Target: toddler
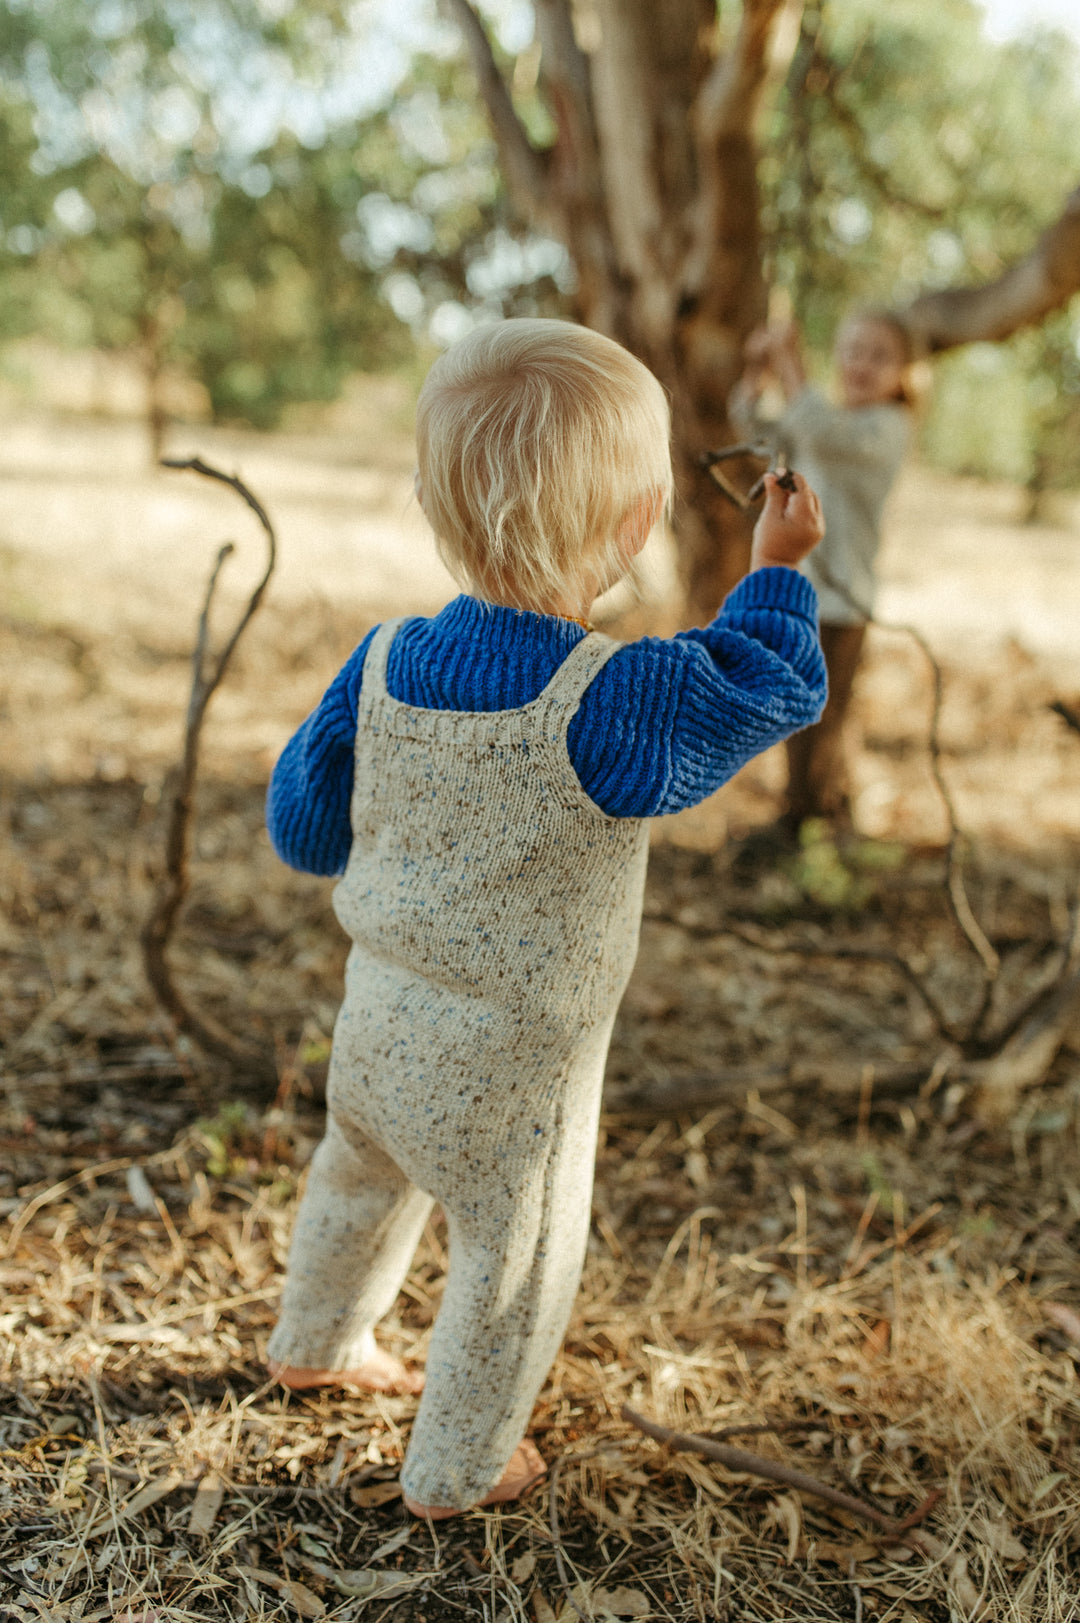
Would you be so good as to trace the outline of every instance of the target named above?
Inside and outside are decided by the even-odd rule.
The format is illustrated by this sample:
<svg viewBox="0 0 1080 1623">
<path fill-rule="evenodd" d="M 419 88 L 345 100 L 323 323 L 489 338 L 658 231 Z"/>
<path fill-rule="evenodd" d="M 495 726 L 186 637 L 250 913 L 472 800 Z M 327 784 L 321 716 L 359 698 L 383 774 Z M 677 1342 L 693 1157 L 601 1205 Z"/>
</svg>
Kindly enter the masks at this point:
<svg viewBox="0 0 1080 1623">
<path fill-rule="evenodd" d="M 844 817 L 848 811 L 848 782 L 843 750 L 843 727 L 874 599 L 883 507 L 910 444 L 913 420 L 912 339 L 900 318 L 887 310 L 868 307 L 849 314 L 838 330 L 834 351 L 840 400 L 835 404 L 807 383 L 798 329 L 793 323 L 778 324 L 753 333 L 746 345 L 746 369 L 731 401 L 733 419 L 753 438 L 764 432 L 782 448 L 791 464 L 803 471 L 820 496 L 826 527 L 825 541 L 802 567 L 819 592 L 822 643 L 829 677 L 828 702 L 820 722 L 788 739 L 788 820 L 794 827 L 810 816 Z M 764 425 L 756 415 L 757 400 L 770 376 L 779 384 L 787 408 L 777 422 Z"/>
<path fill-rule="evenodd" d="M 466 591 L 435 616 L 386 623 L 366 637 L 282 755 L 269 788 L 268 826 L 280 856 L 305 871 L 342 875 L 333 902 L 352 943 L 328 1080 L 326 1136 L 314 1156 L 292 1243 L 280 1320 L 270 1343 L 271 1372 L 293 1389 L 329 1384 L 418 1391 L 419 1376 L 376 1346 L 374 1328 L 396 1299 L 434 1200 L 447 1214 L 450 1268 L 401 1481 L 409 1510 L 436 1517 L 518 1496 L 545 1468 L 525 1428 L 568 1321 L 585 1255 L 602 1077 L 613 1021 L 636 954 L 650 817 L 700 802 L 750 758 L 819 714 L 825 689 L 813 587 L 794 568 L 823 533 L 817 498 L 801 479 L 791 495 L 770 478 L 749 574 L 706 629 L 621 645 L 587 626 L 592 599 L 624 574 L 670 499 L 668 404 L 656 379 L 617 343 L 561 320 L 511 320 L 476 331 L 445 352 L 427 378 L 418 405 L 418 494 L 446 563 Z"/>
</svg>

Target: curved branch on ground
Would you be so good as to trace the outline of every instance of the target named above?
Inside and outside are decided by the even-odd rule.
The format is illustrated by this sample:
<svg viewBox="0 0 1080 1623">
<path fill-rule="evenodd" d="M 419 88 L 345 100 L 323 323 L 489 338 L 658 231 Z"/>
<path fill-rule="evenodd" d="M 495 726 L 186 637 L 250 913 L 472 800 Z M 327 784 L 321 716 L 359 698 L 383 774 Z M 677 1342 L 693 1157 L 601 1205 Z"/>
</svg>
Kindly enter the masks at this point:
<svg viewBox="0 0 1080 1623">
<path fill-rule="evenodd" d="M 941 1494 L 933 1493 L 907 1518 L 897 1521 L 867 1502 L 824 1483 L 808 1473 L 742 1449 L 730 1447 L 703 1435 L 680 1432 L 650 1420 L 625 1404 L 620 1407 L 621 1418 L 663 1445 L 675 1451 L 696 1452 L 716 1461 L 732 1471 L 756 1476 L 808 1493 L 873 1524 L 883 1532 L 891 1542 L 922 1548 L 918 1536 L 910 1530 L 929 1513 Z"/>
<path fill-rule="evenodd" d="M 953 1025 L 943 1008 L 912 964 L 897 950 L 852 944 L 831 944 L 785 938 L 770 940 L 758 933 L 733 923 L 705 926 L 684 922 L 673 916 L 655 913 L 645 913 L 642 921 L 669 924 L 688 934 L 705 939 L 731 936 L 757 949 L 775 955 L 789 953 L 800 956 L 877 963 L 896 969 L 914 989 L 930 1015 L 939 1036 L 951 1044 L 962 1048 L 966 1040 L 965 1035 Z"/>
<path fill-rule="evenodd" d="M 140 944 L 146 977 L 157 999 L 179 1030 L 192 1038 L 204 1052 L 248 1069 L 265 1070 L 270 1058 L 256 1045 L 237 1038 L 208 1013 L 195 1009 L 175 984 L 167 953 L 189 885 L 190 828 L 202 728 L 210 699 L 223 679 L 242 634 L 261 603 L 276 562 L 276 536 L 264 506 L 242 480 L 196 458 L 163 460 L 162 467 L 192 471 L 234 489 L 258 520 L 266 537 L 267 555 L 263 573 L 216 658 L 211 659 L 208 649 L 210 613 L 223 566 L 234 549 L 230 541 L 220 547 L 209 577 L 199 617 L 192 662 L 192 678 L 181 761 L 167 796 L 167 817 L 163 872 L 157 883 L 151 908 L 140 933 Z"/>
<path fill-rule="evenodd" d="M 984 975 L 983 999 L 967 1035 L 969 1041 L 977 1036 L 989 1011 L 994 984 L 1000 969 L 1000 959 L 974 914 L 964 885 L 962 849 L 964 838 L 950 789 L 943 772 L 941 760 L 940 723 L 943 698 L 943 674 L 940 664 L 923 633 L 911 624 L 881 621 L 818 559 L 817 568 L 826 584 L 846 600 L 865 622 L 881 629 L 906 635 L 919 647 L 931 672 L 932 686 L 932 705 L 927 737 L 927 749 L 931 772 L 946 815 L 949 833 L 946 855 L 946 893 L 957 925 L 982 964 Z"/>
</svg>

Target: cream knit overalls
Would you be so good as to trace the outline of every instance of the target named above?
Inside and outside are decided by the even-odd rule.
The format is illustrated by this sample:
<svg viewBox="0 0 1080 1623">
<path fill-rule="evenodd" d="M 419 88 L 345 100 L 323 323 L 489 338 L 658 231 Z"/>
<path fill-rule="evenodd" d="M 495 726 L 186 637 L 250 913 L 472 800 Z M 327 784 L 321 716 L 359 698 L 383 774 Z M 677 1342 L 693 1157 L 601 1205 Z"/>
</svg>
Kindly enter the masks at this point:
<svg viewBox="0 0 1080 1623">
<path fill-rule="evenodd" d="M 566 730 L 589 683 L 619 645 L 594 633 L 578 642 L 537 700 L 519 708 L 488 713 L 431 711 L 396 701 L 385 689 L 386 659 L 399 621 L 379 629 L 365 657 L 356 740 L 351 856 L 333 900 L 352 942 L 328 1082 L 328 1131 L 313 1160 L 292 1243 L 281 1317 L 268 1351 L 280 1363 L 345 1370 L 372 1354 L 374 1326 L 397 1297 L 434 1200 L 444 1206 L 449 1230 L 449 1274 L 427 1357 L 426 1383 L 403 1470 L 403 1490 L 422 1504 L 459 1507 L 475 1504 L 496 1484 L 528 1425 L 531 1409 L 564 1334 L 580 1278 L 586 1245 L 603 1069 L 614 1017 L 636 953 L 647 852 L 647 822 L 607 817 L 584 793 L 567 755 Z"/>
</svg>

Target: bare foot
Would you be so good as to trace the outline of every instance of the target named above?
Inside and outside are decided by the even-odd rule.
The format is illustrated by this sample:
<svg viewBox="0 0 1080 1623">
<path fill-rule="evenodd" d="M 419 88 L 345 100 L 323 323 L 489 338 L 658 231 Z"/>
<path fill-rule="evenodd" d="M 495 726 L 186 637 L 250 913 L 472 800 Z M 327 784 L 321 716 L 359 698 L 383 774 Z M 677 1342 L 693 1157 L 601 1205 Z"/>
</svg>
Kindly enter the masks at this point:
<svg viewBox="0 0 1080 1623">
<path fill-rule="evenodd" d="M 489 1506 L 516 1500 L 545 1475 L 547 1466 L 534 1444 L 527 1438 L 517 1447 L 498 1484 L 479 1502 L 479 1506 Z M 463 1510 L 442 1506 L 425 1506 L 404 1495 L 404 1502 L 409 1511 L 419 1517 L 441 1520 L 465 1513 Z"/>
<path fill-rule="evenodd" d="M 389 1393 L 416 1394 L 423 1390 L 424 1378 L 422 1371 L 408 1368 L 401 1360 L 377 1348 L 370 1358 L 348 1370 L 332 1370 L 279 1364 L 271 1360 L 268 1364 L 270 1376 L 292 1390 L 302 1391 L 331 1386 L 352 1387 Z"/>
</svg>

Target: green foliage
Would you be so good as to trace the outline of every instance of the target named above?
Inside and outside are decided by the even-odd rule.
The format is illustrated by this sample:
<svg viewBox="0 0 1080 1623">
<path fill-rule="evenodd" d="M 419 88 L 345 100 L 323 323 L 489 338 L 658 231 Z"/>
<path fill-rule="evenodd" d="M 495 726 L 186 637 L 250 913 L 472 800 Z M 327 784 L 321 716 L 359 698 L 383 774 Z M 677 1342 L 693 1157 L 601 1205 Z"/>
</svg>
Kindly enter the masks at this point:
<svg viewBox="0 0 1080 1623">
<path fill-rule="evenodd" d="M 985 36 L 981 8 L 969 0 L 896 0 L 886 8 L 871 0 L 820 0 L 807 6 L 798 49 L 768 137 L 762 172 L 765 223 L 775 282 L 787 289 L 814 347 L 823 355 L 844 309 L 860 302 L 903 303 L 923 288 L 988 280 L 1030 249 L 1080 175 L 1080 58 L 1068 38 L 1045 31 L 1002 46 Z M 1054 484 L 1077 482 L 1076 379 L 1080 310 L 1049 323 L 1048 338 L 1024 333 L 1005 345 L 976 347 L 937 364 L 937 398 L 924 427 L 924 448 L 932 459 L 953 470 Z"/>
<path fill-rule="evenodd" d="M 176 0 L 166 8 L 150 0 L 0 0 L 0 153 L 16 180 L 0 207 L 6 263 L 0 261 L 0 335 L 35 330 L 67 342 L 136 352 L 147 374 L 151 414 L 162 369 L 178 362 L 207 388 L 214 414 L 272 427 L 290 400 L 331 398 L 349 370 L 397 363 L 412 347 L 409 333 L 380 297 L 376 270 L 340 247 L 364 176 L 343 196 L 341 175 L 354 173 L 353 152 L 364 145 L 365 121 L 354 110 L 333 122 L 322 86 L 346 37 L 338 6 L 269 7 L 252 0 Z M 257 137 L 275 98 L 282 104 L 274 127 Z"/>
<path fill-rule="evenodd" d="M 840 839 L 827 821 L 809 818 L 799 829 L 798 850 L 784 865 L 785 876 L 793 883 L 801 897 L 821 911 L 834 914 L 859 912 L 868 905 L 877 892 L 881 877 L 897 868 L 904 860 L 903 848 L 892 844 L 855 837 Z"/>
<path fill-rule="evenodd" d="M 222 1178 L 247 1172 L 253 1142 L 247 1106 L 242 1102 L 230 1102 L 222 1105 L 215 1118 L 196 1121 L 194 1132 L 202 1142 L 207 1173 L 213 1177 Z"/>
<path fill-rule="evenodd" d="M 426 50 L 376 72 L 382 44 L 365 35 L 365 9 L 335 0 L 0 0 L 0 339 L 37 330 L 67 343 L 122 349 L 141 357 L 152 407 L 163 367 L 179 366 L 205 386 L 214 415 L 272 427 L 289 401 L 332 399 L 349 370 L 414 364 L 417 351 L 450 338 L 480 316 L 562 313 L 573 272 L 561 247 L 517 222 L 507 205 L 486 115 L 456 36 L 426 15 Z M 864 300 L 902 301 L 923 287 L 988 278 L 1032 245 L 1080 170 L 1080 73 L 1067 41 L 1046 32 L 1004 47 L 987 39 L 976 0 L 807 0 L 797 53 L 766 137 L 761 172 L 763 222 L 773 281 L 788 291 L 820 357 L 845 306 Z M 1065 314 L 1035 334 L 950 357 L 938 366 L 938 396 L 923 427 L 926 451 L 949 468 L 1026 479 L 1035 493 L 1078 480 L 1078 316 Z M 542 146 L 554 138 L 551 116 L 537 87 L 535 46 L 514 54 L 493 46 L 531 137 Z"/>
</svg>

